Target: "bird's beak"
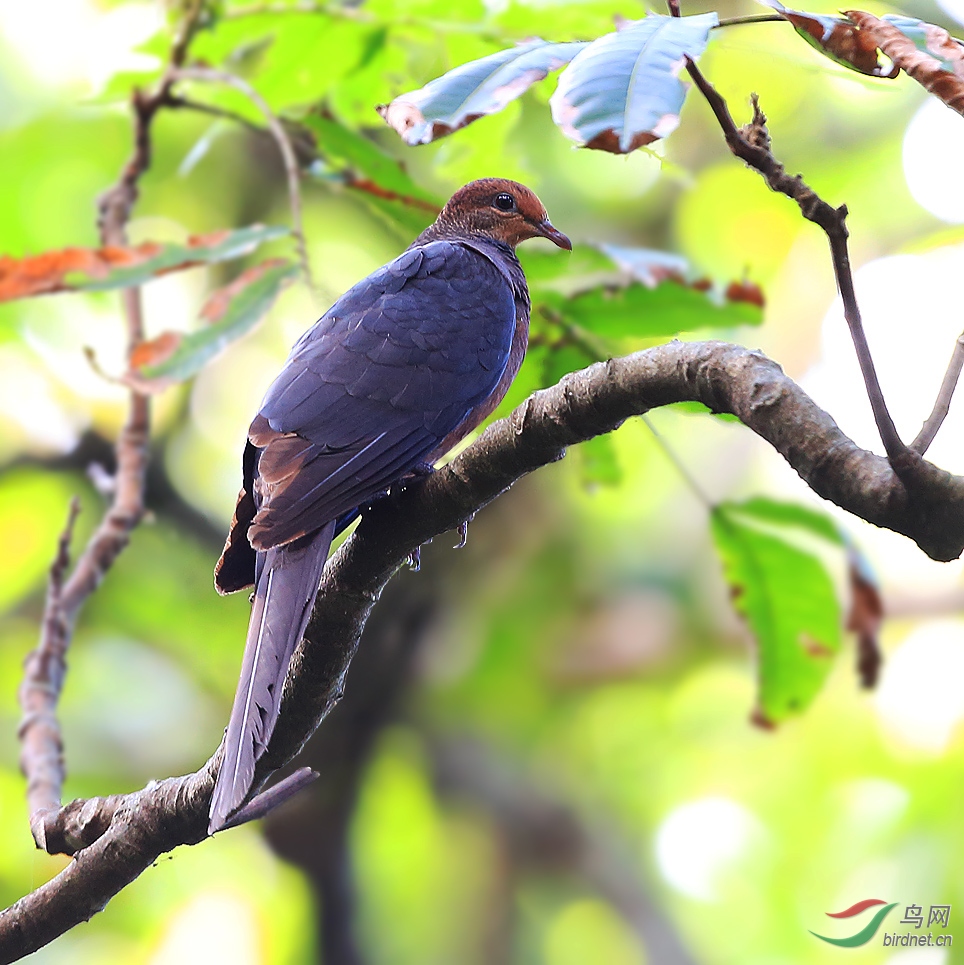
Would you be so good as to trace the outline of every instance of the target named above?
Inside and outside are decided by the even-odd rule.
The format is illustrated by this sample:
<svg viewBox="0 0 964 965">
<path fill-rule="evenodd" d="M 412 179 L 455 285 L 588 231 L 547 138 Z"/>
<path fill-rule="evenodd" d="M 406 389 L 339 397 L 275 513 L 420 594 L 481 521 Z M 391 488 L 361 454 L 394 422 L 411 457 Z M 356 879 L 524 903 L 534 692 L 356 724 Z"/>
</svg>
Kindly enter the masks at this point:
<svg viewBox="0 0 964 965">
<path fill-rule="evenodd" d="M 560 248 L 570 251 L 572 250 L 572 244 L 569 238 L 563 233 L 554 227 L 548 219 L 547 219 L 535 225 L 537 231 L 539 235 L 551 241 Z"/>
</svg>

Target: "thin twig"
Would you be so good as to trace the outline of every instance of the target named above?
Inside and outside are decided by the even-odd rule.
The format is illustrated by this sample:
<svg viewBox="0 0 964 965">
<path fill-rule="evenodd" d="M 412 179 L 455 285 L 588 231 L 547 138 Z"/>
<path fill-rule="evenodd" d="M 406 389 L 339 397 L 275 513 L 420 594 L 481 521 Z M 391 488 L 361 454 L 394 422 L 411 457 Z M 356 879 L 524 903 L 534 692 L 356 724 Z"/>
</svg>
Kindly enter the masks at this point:
<svg viewBox="0 0 964 965">
<path fill-rule="evenodd" d="M 80 609 L 104 578 L 145 513 L 144 486 L 148 456 L 150 405 L 148 397 L 132 390 L 128 417 L 116 443 L 117 470 L 111 506 L 80 556 L 70 577 L 66 579 L 67 547 L 75 513 L 74 508 L 53 565 L 44 623 L 38 648 L 27 658 L 20 699 L 23 716 L 18 735 L 22 745 L 21 766 L 27 780 L 31 830 L 38 847 L 47 851 L 59 847 L 63 839 L 57 831 L 65 772 L 60 731 L 56 711 L 66 672 L 66 656 Z M 124 247 L 127 243 L 127 224 L 139 193 L 138 182 L 151 165 L 150 127 L 157 111 L 167 103 L 172 81 L 166 75 L 152 94 L 135 89 L 131 101 L 134 118 L 134 148 L 117 181 L 98 200 L 98 228 L 102 245 Z M 121 293 L 129 355 L 144 338 L 143 313 L 139 287 L 127 288 Z M 173 66 L 182 63 L 200 15 L 203 0 L 194 0 L 180 27 L 170 55 Z"/>
<path fill-rule="evenodd" d="M 753 117 L 750 124 L 738 130 L 723 98 L 703 75 L 693 60 L 686 56 L 687 69 L 694 82 L 708 102 L 723 131 L 726 142 L 732 153 L 761 174 L 771 190 L 785 195 L 797 203 L 804 217 L 821 227 L 828 237 L 836 279 L 868 396 L 881 439 L 890 462 L 898 467 L 902 465 L 909 451 L 900 438 L 887 408 L 864 331 L 855 292 L 847 242 L 848 232 L 846 225 L 847 209 L 845 204 L 836 209 L 824 201 L 799 176 L 790 176 L 771 152 L 765 116 L 761 110 L 756 95 L 752 95 Z"/>
<path fill-rule="evenodd" d="M 24 661 L 24 675 L 18 695 L 23 716 L 17 733 L 22 743 L 21 766 L 28 779 L 27 800 L 32 832 L 38 843 L 43 839 L 43 820 L 45 815 L 59 808 L 64 777 L 63 742 L 56 708 L 66 672 L 65 657 L 70 637 L 69 626 L 63 610 L 62 599 L 64 579 L 70 563 L 69 549 L 80 507 L 79 501 L 75 496 L 70 503 L 67 522 L 58 542 L 58 550 L 50 570 L 40 642 Z"/>
<path fill-rule="evenodd" d="M 268 135 L 268 131 L 237 112 L 215 105 L 172 94 L 169 98 L 166 105 L 174 109 L 185 109 L 238 123 L 254 133 Z"/>
<path fill-rule="evenodd" d="M 331 180 L 337 180 L 350 189 L 359 191 L 384 200 L 396 201 L 406 206 L 421 209 L 434 215 L 439 213 L 441 206 L 429 200 L 405 194 L 386 188 L 365 176 L 363 172 L 357 172 L 349 168 L 328 176 Z M 177 109 L 185 109 L 236 122 L 257 135 L 272 136 L 272 132 L 254 123 L 239 113 L 218 106 L 176 95 L 170 95 L 165 106 Z M 324 151 L 312 147 L 310 160 L 313 161 L 324 155 Z M 302 153 L 301 162 L 305 166 L 306 160 Z"/>
<path fill-rule="evenodd" d="M 712 510 L 716 504 L 698 482 L 695 477 L 654 425 L 649 416 L 644 414 L 641 419 L 650 431 L 668 459 L 676 469 L 687 485 L 700 501 L 708 510 Z"/>
<path fill-rule="evenodd" d="M 931 444 L 946 417 L 964 365 L 964 332 L 956 341 L 954 349 L 935 402 L 933 410 L 909 448 L 923 455 Z"/>
<path fill-rule="evenodd" d="M 314 287 L 302 224 L 300 185 L 300 171 L 296 155 L 288 135 L 281 122 L 261 95 L 243 79 L 229 72 L 203 67 L 186 67 L 169 72 L 172 81 L 195 81 L 205 83 L 220 83 L 233 87 L 249 99 L 263 115 L 270 131 L 276 142 L 285 168 L 292 219 L 292 228 L 304 279 L 310 290 L 314 292 Z"/>
</svg>

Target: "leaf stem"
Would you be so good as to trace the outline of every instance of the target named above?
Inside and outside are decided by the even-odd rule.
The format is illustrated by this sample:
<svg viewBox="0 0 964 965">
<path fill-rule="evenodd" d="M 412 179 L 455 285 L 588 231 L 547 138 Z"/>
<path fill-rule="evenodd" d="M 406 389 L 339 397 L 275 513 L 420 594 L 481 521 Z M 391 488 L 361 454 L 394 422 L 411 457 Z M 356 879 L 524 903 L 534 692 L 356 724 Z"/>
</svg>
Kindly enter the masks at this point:
<svg viewBox="0 0 964 965">
<path fill-rule="evenodd" d="M 724 28 L 725 27 L 768 22 L 787 22 L 785 18 L 778 14 L 761 14 L 750 16 L 721 19 L 712 29 Z"/>
</svg>

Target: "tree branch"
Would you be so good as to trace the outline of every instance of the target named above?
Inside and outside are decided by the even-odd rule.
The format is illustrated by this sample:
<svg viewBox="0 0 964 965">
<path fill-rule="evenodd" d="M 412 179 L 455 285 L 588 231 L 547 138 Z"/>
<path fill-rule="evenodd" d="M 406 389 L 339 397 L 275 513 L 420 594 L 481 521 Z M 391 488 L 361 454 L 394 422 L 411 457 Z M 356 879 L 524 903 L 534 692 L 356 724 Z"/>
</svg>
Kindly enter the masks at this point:
<svg viewBox="0 0 964 965">
<path fill-rule="evenodd" d="M 145 512 L 144 494 L 149 442 L 150 398 L 132 389 L 128 417 L 116 443 L 117 468 L 111 505 L 80 557 L 70 577 L 64 582 L 68 559 L 69 540 L 77 510 L 74 506 L 51 575 L 40 642 L 25 662 L 25 675 L 19 694 L 23 717 L 18 733 L 22 745 L 21 766 L 28 783 L 31 831 L 39 849 L 62 851 L 59 810 L 65 773 L 60 728 L 56 710 L 66 673 L 66 657 L 78 613 L 127 544 Z M 116 183 L 98 198 L 98 228 L 102 246 L 126 246 L 127 224 L 139 193 L 138 182 L 151 164 L 151 124 L 158 110 L 167 103 L 172 82 L 168 72 L 151 95 L 135 89 L 131 99 L 134 118 L 134 148 Z M 140 287 L 131 287 L 120 293 L 126 323 L 128 355 L 143 341 L 144 333 Z M 202 0 L 193 0 L 179 28 L 169 57 L 173 69 L 182 64 L 201 12 Z"/>
<path fill-rule="evenodd" d="M 738 129 L 725 101 L 705 77 L 691 58 L 686 57 L 688 73 L 711 107 L 732 153 L 762 175 L 770 189 L 795 201 L 804 217 L 824 230 L 828 238 L 835 275 L 867 393 L 885 451 L 892 464 L 901 473 L 909 459 L 908 475 L 912 476 L 916 464 L 900 438 L 887 408 L 864 331 L 855 292 L 848 250 L 847 207 L 834 208 L 818 196 L 799 176 L 790 176 L 771 152 L 766 120 L 755 94 L 751 95 L 753 114 L 750 124 Z M 669 0 L 672 15 L 679 16 L 677 0 Z"/>
<path fill-rule="evenodd" d="M 955 346 L 932 411 L 917 436 L 910 445 L 911 449 L 923 456 L 935 437 L 948 413 L 951 401 L 957 386 L 964 364 L 964 333 L 955 341 Z"/>
<path fill-rule="evenodd" d="M 309 628 L 292 661 L 279 720 L 267 754 L 259 761 L 258 782 L 292 758 L 340 697 L 349 665 L 369 613 L 387 581 L 417 547 L 436 535 L 452 530 L 527 473 L 562 458 L 567 446 L 612 430 L 627 418 L 673 402 L 692 400 L 734 415 L 782 454 L 813 491 L 862 518 L 910 537 L 932 558 L 949 561 L 964 552 L 964 481 L 920 459 L 913 487 L 907 487 L 884 458 L 861 449 L 773 362 L 760 353 L 724 342 L 674 342 L 626 357 L 595 364 L 530 397 L 507 418 L 495 423 L 446 468 L 371 506 L 352 536 L 328 562 Z M 12 961 L 40 947 L 96 911 L 167 849 L 200 841 L 205 835 L 207 809 L 220 751 L 195 774 L 148 785 L 144 790 L 115 798 L 74 802 L 49 817 L 47 840 L 65 842 L 60 850 L 78 857 L 65 871 L 0 915 L 0 963 Z"/>
</svg>

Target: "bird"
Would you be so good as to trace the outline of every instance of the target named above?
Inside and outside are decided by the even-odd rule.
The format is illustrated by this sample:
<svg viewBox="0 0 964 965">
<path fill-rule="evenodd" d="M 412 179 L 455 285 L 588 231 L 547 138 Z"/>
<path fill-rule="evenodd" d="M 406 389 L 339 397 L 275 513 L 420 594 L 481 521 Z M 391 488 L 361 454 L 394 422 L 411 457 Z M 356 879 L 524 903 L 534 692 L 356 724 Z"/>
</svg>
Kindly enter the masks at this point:
<svg viewBox="0 0 964 965">
<path fill-rule="evenodd" d="M 503 178 L 485 178 L 465 184 L 448 200 L 436 219 L 403 253 L 353 286 L 296 342 L 249 428 L 242 460 L 242 487 L 225 547 L 215 569 L 215 586 L 222 595 L 253 586 L 251 613 L 240 674 L 209 811 L 209 834 L 221 830 L 250 794 L 257 760 L 267 747 L 279 714 L 282 690 L 291 657 L 306 628 L 334 535 L 355 515 L 392 486 L 426 471 L 495 410 L 518 372 L 527 347 L 530 307 L 527 282 L 514 248 L 524 240 L 542 237 L 571 252 L 571 240 L 552 225 L 540 199 L 526 186 Z"/>
</svg>

